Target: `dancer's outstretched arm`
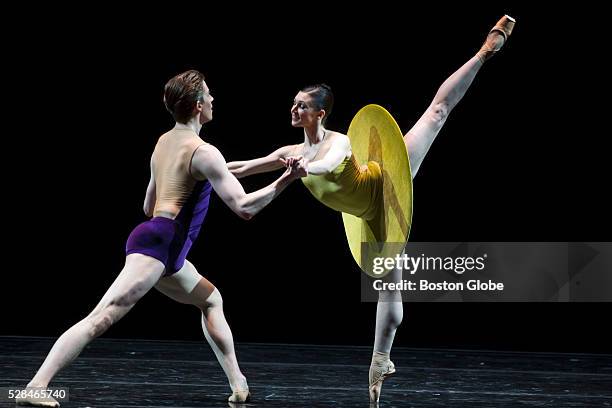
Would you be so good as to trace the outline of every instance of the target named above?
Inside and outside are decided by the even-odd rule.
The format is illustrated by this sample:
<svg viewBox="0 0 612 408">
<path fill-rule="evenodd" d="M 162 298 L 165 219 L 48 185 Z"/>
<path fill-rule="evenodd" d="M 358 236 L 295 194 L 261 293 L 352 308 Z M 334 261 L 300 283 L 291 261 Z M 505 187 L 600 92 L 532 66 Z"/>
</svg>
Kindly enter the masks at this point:
<svg viewBox="0 0 612 408">
<path fill-rule="evenodd" d="M 284 167 L 283 159 L 284 159 L 292 155 L 296 155 L 302 145 L 291 145 L 282 147 L 267 156 L 251 160 L 243 161 L 235 161 L 227 163 L 227 168 L 236 178 L 240 178 L 254 174 L 273 171 Z"/>
<path fill-rule="evenodd" d="M 276 181 L 261 189 L 247 194 L 238 180 L 228 170 L 224 157 L 214 146 L 206 144 L 199 148 L 194 155 L 192 162 L 192 174 L 198 178 L 207 178 L 215 191 L 231 210 L 244 219 L 250 219 L 267 205 L 277 196 L 294 180 L 306 174 L 304 168 L 297 163 L 293 165 L 293 159 L 290 160 L 288 168 Z"/>
</svg>

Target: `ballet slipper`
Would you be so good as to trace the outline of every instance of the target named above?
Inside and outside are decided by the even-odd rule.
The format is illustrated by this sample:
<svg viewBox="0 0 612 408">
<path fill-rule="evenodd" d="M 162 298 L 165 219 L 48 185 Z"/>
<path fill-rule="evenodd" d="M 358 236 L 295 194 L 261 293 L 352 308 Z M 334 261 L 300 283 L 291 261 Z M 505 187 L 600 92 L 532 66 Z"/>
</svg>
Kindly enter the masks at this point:
<svg viewBox="0 0 612 408">
<path fill-rule="evenodd" d="M 232 395 L 229 397 L 228 401 L 234 403 L 242 403 L 247 402 L 249 401 L 251 397 L 250 393 L 248 389 L 244 390 L 241 390 L 233 391 Z"/>
<path fill-rule="evenodd" d="M 39 398 L 30 397 L 20 398 L 15 398 L 16 405 L 25 406 L 45 407 L 49 407 L 53 408 L 60 407 L 60 403 L 52 397 L 48 396 L 43 398 L 39 397 Z"/>
<path fill-rule="evenodd" d="M 508 15 L 504 15 L 490 31 L 483 45 L 477 54 L 479 58 L 483 63 L 490 58 L 501 49 L 508 39 L 513 30 L 516 20 Z"/>
<path fill-rule="evenodd" d="M 371 403 L 378 403 L 380 397 L 383 381 L 395 373 L 395 366 L 389 358 L 389 353 L 384 353 L 374 352 L 369 373 L 369 397 Z"/>
</svg>

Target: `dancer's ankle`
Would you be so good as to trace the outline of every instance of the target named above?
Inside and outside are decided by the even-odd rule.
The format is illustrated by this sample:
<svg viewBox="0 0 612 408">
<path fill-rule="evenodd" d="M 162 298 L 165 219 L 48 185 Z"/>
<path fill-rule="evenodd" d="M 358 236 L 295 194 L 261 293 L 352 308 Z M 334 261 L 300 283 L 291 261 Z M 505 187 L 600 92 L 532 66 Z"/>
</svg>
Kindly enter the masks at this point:
<svg viewBox="0 0 612 408">
<path fill-rule="evenodd" d="M 247 380 L 245 376 L 241 374 L 240 375 L 236 377 L 230 381 L 230 386 L 233 392 L 234 391 L 244 391 L 249 389 Z"/>
<path fill-rule="evenodd" d="M 31 382 L 26 385 L 26 388 L 46 388 L 48 387 L 48 383 L 43 383 L 31 381 Z"/>
<path fill-rule="evenodd" d="M 375 351 L 374 350 L 372 357 L 372 362 L 381 362 L 388 361 L 390 358 L 390 353 L 386 353 Z"/>
</svg>

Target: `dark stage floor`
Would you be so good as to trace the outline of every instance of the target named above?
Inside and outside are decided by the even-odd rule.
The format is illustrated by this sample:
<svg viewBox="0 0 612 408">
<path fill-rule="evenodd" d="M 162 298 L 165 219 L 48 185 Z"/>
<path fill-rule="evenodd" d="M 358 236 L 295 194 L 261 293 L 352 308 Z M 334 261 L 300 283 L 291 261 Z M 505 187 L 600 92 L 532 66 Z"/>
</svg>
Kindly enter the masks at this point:
<svg viewBox="0 0 612 408">
<path fill-rule="evenodd" d="M 392 354 L 398 374 L 385 382 L 380 407 L 612 407 L 612 355 L 530 353 L 396 348 Z M 223 373 L 206 343 L 185 342 L 97 339 L 68 369 L 60 373 L 52 385 L 70 388 L 70 400 L 62 407 L 222 407 L 233 406 L 226 402 L 230 391 Z M 371 348 L 328 346 L 260 344 L 237 344 L 237 351 L 242 369 L 248 378 L 254 401 L 241 407 L 368 407 L 367 384 Z M 43 360 L 55 339 L 26 337 L 0 337 L 0 387 L 24 386 Z M 4 400 L 1 406 L 15 406 Z"/>
</svg>

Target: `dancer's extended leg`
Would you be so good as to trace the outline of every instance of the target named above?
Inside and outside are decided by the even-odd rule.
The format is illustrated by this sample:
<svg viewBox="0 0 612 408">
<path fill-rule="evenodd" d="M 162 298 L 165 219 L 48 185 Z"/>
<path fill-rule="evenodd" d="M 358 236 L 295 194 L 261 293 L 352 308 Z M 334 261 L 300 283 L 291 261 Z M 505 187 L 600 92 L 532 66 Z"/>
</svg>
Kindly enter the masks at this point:
<svg viewBox="0 0 612 408">
<path fill-rule="evenodd" d="M 127 256 L 125 266 L 93 311 L 86 317 L 74 325 L 58 338 L 42 365 L 27 387 L 46 387 L 55 375 L 77 357 L 88 343 L 105 332 L 109 327 L 120 319 L 134 306 L 136 302 L 154 286 L 161 276 L 165 268 L 161 262 L 151 257 L 140 254 L 132 254 Z M 56 401 L 26 398 L 16 401 L 20 405 L 55 407 L 60 406 Z"/>
<path fill-rule="evenodd" d="M 379 299 L 377 305 L 376 323 L 374 349 L 369 374 L 369 393 L 371 402 L 378 402 L 380 395 L 383 381 L 387 377 L 395 373 L 395 367 L 390 358 L 390 353 L 397 329 L 401 323 L 403 316 L 403 306 L 400 290 L 383 290 L 379 292 Z M 382 279 L 385 282 L 391 282 L 400 283 L 402 279 L 402 269 L 395 269 Z"/>
<path fill-rule="evenodd" d="M 186 260 L 185 264 L 181 270 L 175 274 L 160 280 L 156 288 L 178 302 L 197 306 L 202 312 L 201 324 L 204 334 L 226 375 L 233 393 L 229 398 L 229 402 L 246 402 L 250 396 L 247 382 L 239 367 L 235 352 L 232 333 L 223 313 L 223 302 L 220 292 L 205 278 L 200 275 L 192 264 Z"/>
<path fill-rule="evenodd" d="M 469 60 L 447 79 L 440 87 L 435 95 L 433 100 L 425 112 L 412 128 L 405 134 L 404 139 L 408 151 L 413 178 L 418 171 L 422 162 L 434 140 L 444 124 L 450 113 L 463 97 L 473 81 L 484 62 L 502 47 L 511 33 L 515 22 L 511 17 L 504 16 L 489 33 L 484 44 L 477 54 Z"/>
</svg>

